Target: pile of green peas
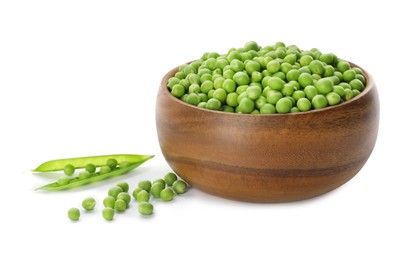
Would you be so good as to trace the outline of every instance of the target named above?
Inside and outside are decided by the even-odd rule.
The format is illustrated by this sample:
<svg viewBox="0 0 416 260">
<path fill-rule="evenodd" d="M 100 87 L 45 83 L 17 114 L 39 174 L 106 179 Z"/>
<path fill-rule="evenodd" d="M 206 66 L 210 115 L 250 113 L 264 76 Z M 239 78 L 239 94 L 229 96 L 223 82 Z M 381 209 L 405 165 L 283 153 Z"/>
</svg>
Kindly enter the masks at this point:
<svg viewBox="0 0 416 260">
<path fill-rule="evenodd" d="M 286 46 L 283 42 L 278 42 L 274 45 L 261 47 L 255 41 L 250 41 L 242 48 L 231 48 L 227 54 L 220 55 L 216 52 L 206 52 L 201 58 L 190 63 L 181 65 L 173 77 L 169 78 L 167 86 L 171 94 L 185 102 L 205 109 L 248 114 L 265 114 L 303 112 L 314 110 L 336 105 L 349 100 L 358 95 L 363 91 L 366 85 L 366 80 L 361 69 L 357 67 L 353 67 L 346 61 L 339 58 L 333 53 L 322 53 L 318 49 L 302 50 L 295 45 Z"/>
<path fill-rule="evenodd" d="M 167 202 L 173 200 L 176 195 L 185 193 L 188 189 L 188 184 L 182 180 L 178 179 L 177 174 L 170 172 L 165 175 L 163 179 L 158 179 L 152 182 L 148 180 L 143 180 L 138 183 L 136 188 L 135 188 L 130 195 L 129 190 L 129 184 L 126 182 L 121 182 L 108 190 L 107 197 L 104 198 L 103 203 L 102 217 L 106 220 L 112 221 L 116 213 L 122 213 L 128 209 L 133 197 L 138 203 L 138 212 L 142 215 L 148 216 L 153 214 L 154 208 L 153 204 L 151 202 L 151 198 L 158 199 Z M 95 198 L 90 197 L 83 200 L 82 207 L 87 211 L 92 211 L 96 204 Z M 68 218 L 74 221 L 79 220 L 81 214 L 79 208 L 70 208 L 68 211 Z"/>
</svg>

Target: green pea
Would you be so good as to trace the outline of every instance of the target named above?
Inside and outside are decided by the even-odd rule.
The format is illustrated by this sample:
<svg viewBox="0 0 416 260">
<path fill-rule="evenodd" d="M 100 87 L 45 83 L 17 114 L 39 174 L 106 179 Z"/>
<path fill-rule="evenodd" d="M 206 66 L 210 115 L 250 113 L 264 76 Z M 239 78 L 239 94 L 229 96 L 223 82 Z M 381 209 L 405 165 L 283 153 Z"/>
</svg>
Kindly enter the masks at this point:
<svg viewBox="0 0 416 260">
<path fill-rule="evenodd" d="M 214 110 L 220 110 L 221 106 L 221 101 L 217 100 L 219 99 L 214 98 L 210 98 L 207 102 L 206 107 L 207 109 Z"/>
<path fill-rule="evenodd" d="M 93 164 L 90 163 L 86 165 L 85 170 L 90 173 L 95 173 L 96 169 L 96 166 Z"/>
<path fill-rule="evenodd" d="M 311 101 L 310 103 L 309 99 L 305 98 L 300 98 L 300 99 L 296 101 L 298 102 L 296 104 L 298 109 L 303 112 L 305 111 L 309 111 L 311 108 Z"/>
<path fill-rule="evenodd" d="M 243 97 L 245 98 L 242 98 L 239 104 L 240 110 L 241 112 L 246 114 L 250 113 L 254 110 L 255 104 L 253 100 L 247 97 Z"/>
<path fill-rule="evenodd" d="M 142 202 L 144 201 L 148 202 L 150 198 L 150 196 L 149 192 L 146 191 L 146 190 L 142 190 L 137 194 L 136 199 L 138 202 Z"/>
<path fill-rule="evenodd" d="M 260 109 L 260 113 L 263 114 L 272 114 L 276 113 L 276 108 L 273 104 L 267 103 L 263 105 Z"/>
<path fill-rule="evenodd" d="M 114 216 L 115 213 L 113 208 L 105 207 L 102 211 L 102 215 L 105 220 L 109 221 L 113 220 Z"/>
<path fill-rule="evenodd" d="M 85 210 L 89 211 L 93 210 L 96 204 L 96 202 L 94 198 L 90 197 L 85 199 L 82 202 L 82 206 Z"/>
<path fill-rule="evenodd" d="M 323 79 L 319 79 L 316 85 L 316 88 L 320 94 L 326 94 L 330 93 L 333 89 L 333 83 L 330 79 L 326 78 L 321 78 Z"/>
<path fill-rule="evenodd" d="M 125 200 L 121 199 L 117 199 L 115 202 L 115 204 L 114 209 L 118 212 L 123 212 L 125 211 L 127 207 L 127 202 L 126 204 Z"/>
<path fill-rule="evenodd" d="M 171 172 L 167 173 L 164 177 L 164 180 L 166 184 L 166 185 L 171 186 L 172 186 L 173 183 L 178 179 L 175 173 Z"/>
<path fill-rule="evenodd" d="M 223 105 L 220 110 L 226 112 L 230 112 L 230 113 L 234 112 L 234 108 L 230 106 L 226 105 Z"/>
<path fill-rule="evenodd" d="M 337 93 L 341 98 L 345 96 L 345 91 L 343 87 L 339 85 L 337 85 L 333 87 L 333 92 Z"/>
<path fill-rule="evenodd" d="M 131 200 L 131 196 L 126 192 L 122 192 L 118 194 L 117 199 L 117 200 L 121 199 L 125 201 L 127 206 L 128 206 Z"/>
<path fill-rule="evenodd" d="M 268 86 L 273 90 L 277 90 L 281 91 L 283 89 L 285 82 L 281 79 L 278 77 L 270 77 L 270 78 L 267 83 Z"/>
<path fill-rule="evenodd" d="M 229 79 L 225 79 L 222 84 L 222 88 L 228 93 L 234 92 L 236 89 L 236 84 L 233 80 Z"/>
<path fill-rule="evenodd" d="M 246 72 L 239 71 L 238 73 L 237 71 L 233 77 L 233 79 L 237 84 L 237 85 L 241 86 L 242 85 L 246 85 L 250 83 L 250 81 L 249 77 Z"/>
<path fill-rule="evenodd" d="M 328 104 L 328 102 L 324 95 L 319 94 L 315 96 L 314 96 L 311 102 L 312 102 L 312 106 L 316 109 L 318 109 L 326 107 Z"/>
<path fill-rule="evenodd" d="M 325 77 L 329 77 L 334 76 L 335 71 L 333 67 L 330 65 L 325 65 L 324 67 L 324 71 L 323 76 Z"/>
<path fill-rule="evenodd" d="M 312 85 L 313 83 L 313 78 L 311 74 L 307 73 L 301 73 L 298 78 L 298 81 L 300 85 L 304 88 L 309 85 Z"/>
<path fill-rule="evenodd" d="M 64 169 L 64 173 L 68 176 L 69 176 L 73 175 L 75 171 L 75 167 L 71 164 L 69 164 L 65 166 Z"/>
<path fill-rule="evenodd" d="M 157 179 L 153 181 L 153 184 L 158 183 L 158 182 L 164 185 L 165 187 L 166 183 L 164 179 Z"/>
<path fill-rule="evenodd" d="M 255 100 L 255 105 L 256 109 L 261 109 L 261 107 L 265 105 L 266 103 L 267 105 L 267 101 L 266 97 L 262 96 L 259 97 L 259 98 Z"/>
<path fill-rule="evenodd" d="M 352 89 L 352 91 L 354 95 L 354 97 L 360 94 L 361 92 L 360 91 L 356 89 Z"/>
<path fill-rule="evenodd" d="M 298 101 L 300 98 L 304 98 L 306 95 L 304 91 L 300 90 L 297 90 L 293 92 L 292 97 L 296 100 L 294 101 Z"/>
<path fill-rule="evenodd" d="M 179 84 L 177 84 L 173 86 L 171 92 L 172 95 L 178 98 L 181 98 L 185 93 L 185 87 Z"/>
<path fill-rule="evenodd" d="M 156 198 L 160 198 L 160 193 L 165 187 L 165 185 L 164 184 L 160 182 L 155 182 L 157 183 L 153 183 L 153 184 L 150 191 L 153 197 Z"/>
<path fill-rule="evenodd" d="M 137 197 L 139 193 L 143 190 L 145 190 L 139 187 L 135 189 L 134 189 L 132 193 L 133 198 L 137 200 Z"/>
<path fill-rule="evenodd" d="M 340 103 L 341 99 L 341 98 L 338 94 L 334 92 L 331 92 L 327 94 L 326 97 L 327 100 L 329 105 L 331 106 Z"/>
<path fill-rule="evenodd" d="M 334 58 L 332 54 L 322 54 L 321 56 L 320 54 L 319 60 L 327 64 L 331 64 L 332 63 Z"/>
<path fill-rule="evenodd" d="M 308 87 L 307 85 L 304 89 L 305 94 L 308 99 L 309 100 L 311 101 L 313 97 L 317 95 L 318 93 L 318 91 L 314 86 L 310 85 Z"/>
<path fill-rule="evenodd" d="M 107 196 L 103 201 L 103 203 L 104 207 L 113 208 L 114 208 L 115 204 L 115 200 L 116 201 L 114 197 L 112 196 Z"/>
<path fill-rule="evenodd" d="M 71 179 L 67 176 L 63 176 L 59 178 L 58 177 L 57 184 L 61 186 L 62 185 L 64 185 L 69 184 Z"/>
<path fill-rule="evenodd" d="M 313 61 L 313 57 L 309 55 L 305 55 L 301 57 L 299 61 L 301 65 L 302 66 L 307 66 Z"/>
<path fill-rule="evenodd" d="M 251 78 L 252 82 L 261 82 L 263 78 L 263 74 L 261 72 L 255 71 L 251 74 Z"/>
<path fill-rule="evenodd" d="M 200 102 L 200 96 L 199 98 L 198 94 L 194 93 L 190 93 L 185 100 L 185 102 L 186 102 L 192 105 L 198 105 Z"/>
<path fill-rule="evenodd" d="M 278 60 L 273 60 L 269 62 L 268 62 L 266 67 L 268 72 L 273 73 L 271 74 L 278 72 L 280 69 L 280 64 Z"/>
<path fill-rule="evenodd" d="M 300 75 L 300 73 L 298 69 L 291 69 L 286 75 L 287 81 L 297 81 Z"/>
<path fill-rule="evenodd" d="M 281 65 L 281 69 L 280 67 L 281 73 L 282 71 L 285 75 L 293 68 L 291 64 L 286 62 L 283 62 Z"/>
<path fill-rule="evenodd" d="M 152 184 L 149 180 L 143 180 L 138 183 L 138 187 L 149 192 L 151 188 Z"/>
<path fill-rule="evenodd" d="M 266 98 L 268 103 L 275 105 L 278 101 L 279 100 L 283 97 L 283 94 L 279 91 L 273 90 L 271 90 L 267 92 Z"/>
<path fill-rule="evenodd" d="M 154 208 L 152 204 L 148 202 L 140 202 L 138 206 L 138 210 L 140 214 L 145 215 L 149 215 L 153 214 L 153 212 Z"/>
<path fill-rule="evenodd" d="M 70 208 L 68 211 L 68 218 L 73 221 L 78 221 L 80 217 L 80 212 L 78 208 Z"/>
<path fill-rule="evenodd" d="M 350 64 L 348 62 L 344 61 L 339 61 L 337 65 L 337 70 L 341 72 L 342 73 L 343 73 L 348 70 L 350 69 Z"/>
<path fill-rule="evenodd" d="M 354 96 L 353 91 L 351 89 L 345 88 L 347 89 L 344 89 L 345 96 L 345 100 L 347 101 L 353 98 Z"/>
<path fill-rule="evenodd" d="M 324 66 L 321 61 L 317 60 L 313 60 L 309 65 L 308 67 L 310 71 L 314 74 L 323 75 L 324 71 Z"/>
<path fill-rule="evenodd" d="M 90 178 L 92 176 L 92 172 L 91 174 L 90 172 L 85 170 L 86 171 L 82 171 L 78 174 L 78 178 L 81 180 Z"/>
<path fill-rule="evenodd" d="M 106 165 L 105 166 L 101 166 L 100 169 L 100 174 L 104 174 L 108 173 L 112 171 L 110 167 Z"/>
<path fill-rule="evenodd" d="M 213 94 L 213 98 L 217 99 L 218 100 L 222 103 L 224 103 L 226 99 L 227 93 L 223 88 L 218 88 L 220 89 L 216 89 Z"/>
<path fill-rule="evenodd" d="M 129 184 L 126 182 L 120 182 L 115 185 L 119 187 L 124 191 L 122 192 L 128 192 L 129 188 Z"/>
<path fill-rule="evenodd" d="M 247 95 L 247 97 L 253 100 L 254 100 L 258 99 L 261 96 L 262 92 L 262 88 L 258 86 L 249 86 L 246 91 Z"/>
<path fill-rule="evenodd" d="M 185 182 L 181 180 L 178 180 L 173 183 L 172 188 L 175 192 L 177 194 L 182 194 L 186 192 L 188 188 L 188 186 Z"/>
<path fill-rule="evenodd" d="M 290 110 L 292 106 L 292 102 L 289 98 L 285 97 L 279 99 L 276 104 L 276 109 L 278 113 L 286 113 L 290 112 Z"/>
<path fill-rule="evenodd" d="M 294 84 L 286 83 L 283 88 L 282 91 L 281 91 L 284 96 L 291 96 L 295 90 L 295 87 L 292 85 Z"/>
<path fill-rule="evenodd" d="M 238 94 L 235 92 L 233 92 L 228 94 L 226 100 L 226 104 L 230 106 L 235 107 L 238 105 L 237 98 L 238 98 Z"/>
<path fill-rule="evenodd" d="M 202 93 L 207 93 L 205 94 L 209 93 L 209 91 L 214 89 L 214 83 L 212 81 L 206 80 L 208 81 L 205 81 L 201 84 L 200 89 Z"/>
<path fill-rule="evenodd" d="M 108 167 L 109 166 L 111 169 L 112 170 L 113 170 L 117 167 L 118 163 L 116 159 L 111 158 L 109 159 L 108 159 L 106 163 Z"/>
<path fill-rule="evenodd" d="M 363 84 L 364 86 L 366 83 L 366 81 L 364 76 L 360 74 L 356 74 L 356 79 L 360 80 Z"/>
<path fill-rule="evenodd" d="M 364 89 L 364 85 L 361 81 L 357 79 L 354 79 L 350 81 L 349 84 L 352 88 L 354 90 L 362 91 Z"/>
<path fill-rule="evenodd" d="M 236 72 L 241 71 L 245 68 L 244 64 L 241 60 L 235 59 L 231 61 L 230 64 L 231 69 Z"/>
<path fill-rule="evenodd" d="M 116 199 L 119 193 L 123 192 L 122 188 L 119 187 L 119 186 L 115 186 L 111 188 L 108 191 L 108 196 L 111 196 L 115 198 Z"/>
<path fill-rule="evenodd" d="M 170 188 L 167 188 L 163 189 L 160 193 L 160 197 L 163 201 L 168 202 L 166 201 L 171 201 L 174 197 L 174 191 Z"/>
<path fill-rule="evenodd" d="M 258 62 L 251 60 L 250 60 L 245 64 L 245 68 L 246 72 L 250 75 L 253 75 L 254 72 L 260 72 L 261 68 L 260 64 Z"/>
</svg>

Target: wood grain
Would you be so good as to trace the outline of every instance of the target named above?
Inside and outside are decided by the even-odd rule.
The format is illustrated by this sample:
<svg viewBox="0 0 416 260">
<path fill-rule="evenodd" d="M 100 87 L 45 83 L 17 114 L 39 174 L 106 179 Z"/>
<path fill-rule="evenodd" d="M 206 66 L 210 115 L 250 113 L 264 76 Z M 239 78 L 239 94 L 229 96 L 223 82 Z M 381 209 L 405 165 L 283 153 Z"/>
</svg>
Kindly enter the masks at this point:
<svg viewBox="0 0 416 260">
<path fill-rule="evenodd" d="M 285 202 L 306 199 L 328 192 L 342 185 L 359 172 L 371 154 L 377 138 L 379 119 L 379 100 L 376 86 L 371 76 L 363 69 L 368 85 L 360 95 L 349 101 L 339 105 L 315 111 L 287 114 L 261 115 L 246 115 L 206 110 L 185 103 L 171 95 L 166 88 L 167 81 L 179 68 L 175 68 L 164 76 L 158 91 L 156 109 L 156 120 L 159 143 L 163 154 L 170 167 L 181 177 L 195 187 L 211 194 L 231 199 L 255 202 Z"/>
</svg>

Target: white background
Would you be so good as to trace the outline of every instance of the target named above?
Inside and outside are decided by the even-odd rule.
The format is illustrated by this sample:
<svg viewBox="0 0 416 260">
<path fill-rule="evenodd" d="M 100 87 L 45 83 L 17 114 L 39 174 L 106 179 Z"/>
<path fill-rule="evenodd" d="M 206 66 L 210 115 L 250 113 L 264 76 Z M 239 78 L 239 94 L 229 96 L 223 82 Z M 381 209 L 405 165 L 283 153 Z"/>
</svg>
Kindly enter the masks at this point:
<svg viewBox="0 0 416 260">
<path fill-rule="evenodd" d="M 0 259 L 116 259 L 261 259 L 415 259 L 416 216 L 415 212 L 416 182 L 414 165 L 415 129 L 414 125 L 415 55 L 414 25 L 416 20 L 409 1 L 213 1 L 40 1 L 6 1 L 0 1 L 0 154 L 1 161 Z M 139 217 L 134 202 L 126 214 L 118 214 L 112 222 L 105 222 L 100 213 L 106 190 L 120 180 L 125 180 L 134 186 L 139 180 L 160 178 L 170 170 L 159 149 L 156 132 L 154 109 L 157 88 L 162 77 L 171 68 L 199 57 L 206 51 L 226 52 L 230 47 L 240 47 L 250 40 L 255 40 L 261 45 L 271 45 L 278 41 L 297 45 L 302 49 L 317 47 L 324 52 L 332 52 L 361 66 L 372 74 L 378 86 L 381 104 L 381 117 L 378 141 L 370 159 L 358 175 L 339 189 L 314 199 L 287 204 L 256 204 L 231 201 L 209 195 L 194 188 L 171 203 L 155 202 L 155 214 L 149 218 Z M 67 192 L 35 192 L 34 188 L 53 180 L 28 172 L 43 161 L 60 158 L 113 153 L 156 154 L 155 158 L 123 178 Z M 80 222 L 72 223 L 66 216 L 67 209 L 74 206 L 79 207 L 83 198 L 93 195 L 99 202 L 95 213 L 82 213 Z"/>
</svg>

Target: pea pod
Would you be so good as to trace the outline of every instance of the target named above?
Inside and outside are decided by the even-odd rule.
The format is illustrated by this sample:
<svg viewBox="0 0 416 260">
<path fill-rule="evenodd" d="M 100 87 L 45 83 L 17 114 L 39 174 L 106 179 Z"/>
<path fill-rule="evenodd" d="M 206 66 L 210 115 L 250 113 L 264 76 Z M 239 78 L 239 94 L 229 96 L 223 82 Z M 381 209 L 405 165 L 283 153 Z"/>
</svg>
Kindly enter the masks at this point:
<svg viewBox="0 0 416 260">
<path fill-rule="evenodd" d="M 95 183 L 110 178 L 116 177 L 127 173 L 141 165 L 141 164 L 154 157 L 153 155 L 115 155 L 110 158 L 116 158 L 122 160 L 130 160 L 134 159 L 136 161 L 131 161 L 131 165 L 122 168 L 118 168 L 107 173 L 103 174 L 94 173 L 91 177 L 87 178 L 80 178 L 78 177 L 70 179 L 69 183 L 65 184 L 59 184 L 57 181 L 37 188 L 36 190 L 44 190 L 55 191 L 71 189 L 86 185 L 91 183 Z M 89 163 L 93 163 L 97 165 L 105 165 L 100 163 L 103 159 L 105 162 L 108 156 L 95 156 L 93 157 L 86 157 L 70 159 L 66 159 L 50 161 L 43 164 L 35 169 L 40 172 L 39 167 L 43 173 L 49 170 L 46 169 L 54 169 L 48 171 L 54 171 L 62 169 L 61 165 L 71 164 L 79 168 L 83 167 L 79 165 L 85 165 Z"/>
<path fill-rule="evenodd" d="M 106 165 L 108 159 L 115 159 L 119 162 L 127 161 L 133 163 L 143 161 L 143 162 L 153 157 L 149 155 L 124 154 L 116 154 L 112 155 L 106 155 L 98 156 L 82 157 L 63 159 L 52 160 L 41 164 L 37 168 L 32 171 L 37 172 L 45 172 L 58 171 L 63 170 L 66 165 L 70 164 L 76 169 L 85 168 L 89 164 L 93 164 L 98 167 Z"/>
</svg>

